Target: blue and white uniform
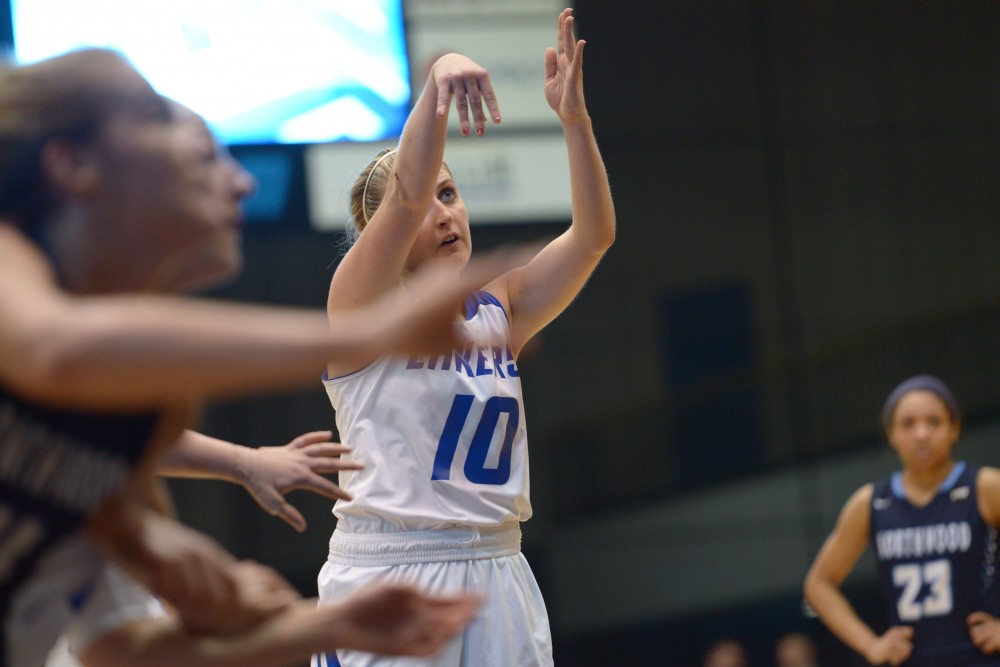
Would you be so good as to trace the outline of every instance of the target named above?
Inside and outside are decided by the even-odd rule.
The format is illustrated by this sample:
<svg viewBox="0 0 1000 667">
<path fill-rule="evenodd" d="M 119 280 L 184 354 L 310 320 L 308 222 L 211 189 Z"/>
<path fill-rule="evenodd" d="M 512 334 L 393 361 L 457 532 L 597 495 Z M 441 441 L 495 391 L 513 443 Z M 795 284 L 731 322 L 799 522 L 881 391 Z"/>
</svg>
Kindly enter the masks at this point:
<svg viewBox="0 0 1000 667">
<path fill-rule="evenodd" d="M 63 631 L 62 635 L 46 659 L 43 667 L 81 667 L 78 657 L 94 641 L 106 634 L 132 622 L 168 617 L 167 611 L 156 597 L 112 563 L 106 563 L 95 581 L 80 598 L 75 615 Z M 61 550 L 75 562 L 84 559 L 88 562 L 96 557 L 101 558 L 86 536 L 80 535 L 65 542 Z"/>
<path fill-rule="evenodd" d="M 889 626 L 906 625 L 914 628 L 913 653 L 905 665 L 909 667 L 975 667 L 1000 664 L 1000 655 L 985 656 L 972 644 L 965 618 L 972 612 L 980 610 L 1000 617 L 1000 587 L 997 580 L 997 529 L 985 524 L 978 509 L 976 479 L 979 468 L 958 462 L 931 502 L 923 507 L 914 506 L 906 499 L 900 472 L 875 484 L 871 504 L 871 536 L 883 589 L 889 603 Z"/>
<path fill-rule="evenodd" d="M 124 486 L 151 438 L 159 418 L 152 414 L 109 414 L 48 408 L 23 399 L 0 387 L 0 620 L 0 667 L 38 667 L 68 621 L 81 607 L 101 573 L 105 563 L 95 549 L 79 545 L 74 539 L 87 516 Z"/>
<path fill-rule="evenodd" d="M 319 576 L 320 603 L 334 601 L 377 581 L 411 582 L 430 593 L 483 592 L 487 602 L 465 632 L 431 660 L 389 658 L 350 651 L 338 651 L 342 667 L 422 665 L 494 667 L 552 665 L 548 619 L 536 582 L 520 550 L 520 522 L 530 517 L 527 439 L 519 374 L 509 345 L 510 329 L 506 313 L 496 297 L 480 291 L 466 299 L 464 329 L 471 343 L 466 349 L 444 356 L 416 358 L 385 357 L 350 375 L 323 381 L 336 413 L 340 437 L 366 469 L 340 472 L 340 484 L 354 499 L 335 503 L 338 525 L 331 539 L 329 557 Z M 314 657 L 314 666 L 336 665 L 333 654 Z"/>
</svg>

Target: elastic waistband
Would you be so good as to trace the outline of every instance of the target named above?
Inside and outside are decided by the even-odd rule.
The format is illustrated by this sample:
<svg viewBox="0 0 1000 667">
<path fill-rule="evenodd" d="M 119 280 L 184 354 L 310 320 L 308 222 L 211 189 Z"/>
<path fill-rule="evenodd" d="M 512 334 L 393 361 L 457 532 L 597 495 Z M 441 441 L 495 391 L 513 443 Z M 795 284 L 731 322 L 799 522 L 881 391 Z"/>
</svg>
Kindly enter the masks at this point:
<svg viewBox="0 0 1000 667">
<path fill-rule="evenodd" d="M 432 562 L 475 560 L 514 555 L 520 552 L 521 540 L 521 530 L 518 522 L 512 522 L 493 527 L 472 527 L 391 533 L 346 533 L 337 528 L 330 539 L 328 560 L 335 564 L 370 567 Z"/>
</svg>

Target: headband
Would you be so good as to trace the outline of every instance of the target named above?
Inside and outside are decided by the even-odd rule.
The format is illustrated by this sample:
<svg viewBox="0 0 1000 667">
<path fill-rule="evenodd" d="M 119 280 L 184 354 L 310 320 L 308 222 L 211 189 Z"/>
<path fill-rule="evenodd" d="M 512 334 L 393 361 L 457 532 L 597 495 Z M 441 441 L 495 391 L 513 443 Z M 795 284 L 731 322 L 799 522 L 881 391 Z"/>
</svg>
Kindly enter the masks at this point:
<svg viewBox="0 0 1000 667">
<path fill-rule="evenodd" d="M 920 390 L 932 392 L 945 404 L 953 421 L 958 421 L 960 417 L 960 412 L 957 400 L 949 387 L 941 380 L 934 376 L 925 374 L 915 376 L 903 381 L 889 394 L 882 411 L 882 425 L 886 431 L 890 428 L 893 415 L 899 401 L 910 392 Z"/>
<path fill-rule="evenodd" d="M 367 176 L 363 190 L 362 199 L 362 211 L 366 226 L 369 221 L 369 218 L 367 210 L 367 192 L 372 176 L 380 164 L 389 156 L 397 152 L 398 149 L 391 149 L 376 160 L 376 161 L 372 166 Z"/>
</svg>

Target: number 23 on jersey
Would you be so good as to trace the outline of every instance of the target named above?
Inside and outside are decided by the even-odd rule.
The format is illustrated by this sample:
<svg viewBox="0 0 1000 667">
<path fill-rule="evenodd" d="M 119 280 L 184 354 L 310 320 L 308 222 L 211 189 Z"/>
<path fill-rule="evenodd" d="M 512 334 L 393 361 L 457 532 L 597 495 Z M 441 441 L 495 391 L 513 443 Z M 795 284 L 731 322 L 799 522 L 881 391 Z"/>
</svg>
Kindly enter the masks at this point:
<svg viewBox="0 0 1000 667">
<path fill-rule="evenodd" d="M 951 581 L 951 568 L 949 560 L 939 560 L 923 563 L 912 563 L 896 565 L 892 570 L 893 584 L 902 589 L 897 604 L 898 617 L 902 621 L 916 621 L 926 617 L 943 616 L 949 614 L 953 607 L 953 599 Z M 927 592 L 920 600 L 920 593 L 926 586 Z"/>
</svg>

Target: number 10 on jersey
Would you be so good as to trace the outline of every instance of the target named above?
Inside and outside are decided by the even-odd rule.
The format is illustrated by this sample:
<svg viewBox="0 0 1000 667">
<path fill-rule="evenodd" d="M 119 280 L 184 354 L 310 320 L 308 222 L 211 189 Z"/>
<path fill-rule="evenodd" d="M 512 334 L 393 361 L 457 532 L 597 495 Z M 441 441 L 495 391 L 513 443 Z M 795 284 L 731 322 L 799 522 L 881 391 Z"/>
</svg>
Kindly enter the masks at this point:
<svg viewBox="0 0 1000 667">
<path fill-rule="evenodd" d="M 509 481 L 512 445 L 520 420 L 520 411 L 518 401 L 514 397 L 494 396 L 483 405 L 478 424 L 468 448 L 464 470 L 465 477 L 471 482 L 478 484 L 501 485 Z M 447 480 L 451 478 L 451 469 L 462 432 L 472 410 L 474 399 L 473 395 L 457 394 L 454 400 L 446 420 L 438 445 L 433 467 L 432 480 Z M 498 454 L 490 451 L 501 415 L 507 415 L 506 426 Z M 496 465 L 487 465 L 494 460 Z"/>
</svg>

